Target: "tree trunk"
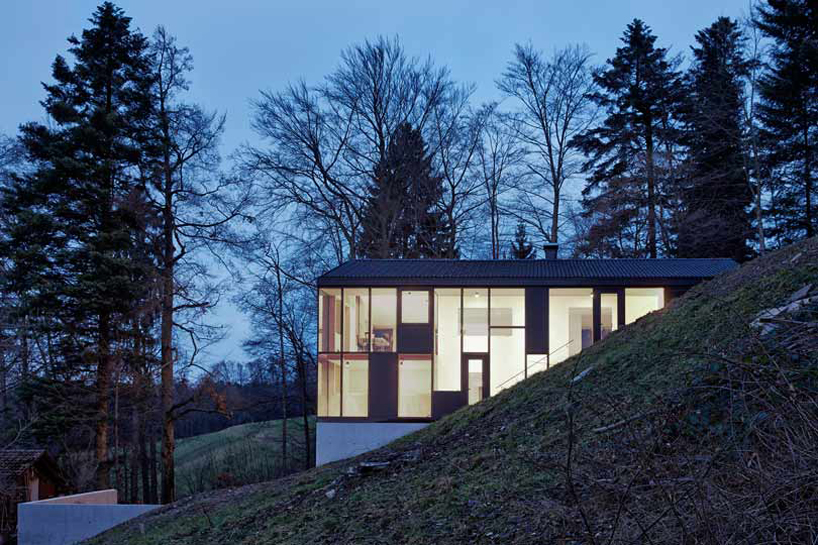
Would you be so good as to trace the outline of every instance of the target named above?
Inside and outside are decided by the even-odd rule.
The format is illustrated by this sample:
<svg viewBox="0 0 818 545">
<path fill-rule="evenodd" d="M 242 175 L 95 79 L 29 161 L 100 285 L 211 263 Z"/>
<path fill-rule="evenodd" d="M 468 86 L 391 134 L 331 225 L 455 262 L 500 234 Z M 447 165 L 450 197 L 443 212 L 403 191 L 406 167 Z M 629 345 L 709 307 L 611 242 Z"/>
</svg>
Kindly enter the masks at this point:
<svg viewBox="0 0 818 545">
<path fill-rule="evenodd" d="M 657 258 L 656 212 L 655 178 L 653 153 L 654 149 L 652 129 L 652 123 L 649 119 L 646 126 L 646 161 L 647 179 L 648 201 L 648 249 L 650 258 Z"/>
<path fill-rule="evenodd" d="M 279 359 L 281 379 L 282 426 L 282 469 L 286 474 L 288 467 L 287 442 L 287 392 L 286 369 L 284 350 L 284 334 L 283 323 L 284 317 L 282 285 L 280 268 L 278 262 L 276 262 L 276 273 L 278 292 L 278 306 L 279 318 L 278 323 L 280 352 Z"/>
<path fill-rule="evenodd" d="M 97 410 L 95 448 L 95 456 L 97 464 L 96 478 L 98 490 L 109 489 L 108 433 L 108 414 L 110 399 L 111 366 L 110 355 L 109 324 L 109 315 L 103 311 L 99 318 L 98 332 L 99 340 L 99 347 L 96 388 L 97 400 Z"/>
<path fill-rule="evenodd" d="M 554 197 L 552 213 L 551 238 L 550 243 L 558 243 L 559 216 L 560 210 L 560 184 L 554 183 L 553 190 Z"/>
<path fill-rule="evenodd" d="M 805 193 L 805 212 L 806 234 L 807 238 L 812 237 L 814 233 L 812 205 L 812 184 L 810 155 L 812 151 L 809 146 L 809 127 L 805 122 L 804 131 L 805 156 L 804 159 Z"/>
<path fill-rule="evenodd" d="M 149 462 L 149 475 L 150 479 L 149 488 L 150 503 L 154 504 L 158 504 L 158 494 L 157 471 L 157 445 L 158 439 L 153 429 L 149 436 L 149 451 L 150 455 Z"/>
<path fill-rule="evenodd" d="M 162 455 L 162 504 L 175 502 L 175 468 L 174 463 L 175 437 L 173 408 L 174 396 L 174 366 L 172 350 L 173 308 L 173 290 L 172 263 L 170 269 L 166 258 L 163 283 L 161 327 L 161 401 L 163 416 Z M 172 233 L 168 233 L 166 227 L 165 244 L 172 246 Z"/>
<path fill-rule="evenodd" d="M 312 453 L 311 444 L 311 436 L 309 426 L 309 402 L 306 363 L 301 353 L 298 358 L 298 370 L 301 382 L 302 414 L 304 431 L 305 451 L 304 469 L 309 469 L 311 466 Z"/>
<path fill-rule="evenodd" d="M 174 300 L 174 279 L 175 249 L 174 244 L 173 177 L 169 147 L 170 135 L 168 126 L 165 122 L 163 127 L 165 140 L 163 171 L 164 177 L 164 199 L 162 212 L 163 228 L 163 252 L 161 322 L 161 399 L 163 411 L 162 472 L 162 504 L 175 502 L 175 466 L 174 462 L 175 438 L 173 407 L 174 397 L 174 365 L 172 347 Z"/>
</svg>

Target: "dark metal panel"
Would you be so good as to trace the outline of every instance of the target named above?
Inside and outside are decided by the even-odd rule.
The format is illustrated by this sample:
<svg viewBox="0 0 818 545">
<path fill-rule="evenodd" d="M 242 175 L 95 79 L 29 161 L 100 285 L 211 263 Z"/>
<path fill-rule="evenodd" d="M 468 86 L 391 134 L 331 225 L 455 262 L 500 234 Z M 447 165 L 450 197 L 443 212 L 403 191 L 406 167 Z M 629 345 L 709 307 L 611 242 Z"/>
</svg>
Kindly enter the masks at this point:
<svg viewBox="0 0 818 545">
<path fill-rule="evenodd" d="M 437 420 L 448 414 L 449 414 L 466 405 L 468 400 L 468 391 L 436 391 L 432 393 L 433 419 Z"/>
<path fill-rule="evenodd" d="M 371 353 L 369 358 L 369 420 L 380 420 L 397 418 L 398 395 L 398 357 L 396 353 Z"/>
<path fill-rule="evenodd" d="M 398 324 L 397 348 L 399 353 L 431 354 L 433 350 L 433 328 L 432 324 Z"/>
<path fill-rule="evenodd" d="M 593 292 L 592 313 L 592 324 L 593 338 L 592 342 L 596 342 L 600 340 L 601 336 L 601 290 L 594 288 Z"/>
<path fill-rule="evenodd" d="M 548 352 L 548 344 L 546 324 L 547 318 L 547 289 L 540 287 L 528 287 L 525 291 L 525 345 L 527 354 L 540 354 Z"/>
</svg>

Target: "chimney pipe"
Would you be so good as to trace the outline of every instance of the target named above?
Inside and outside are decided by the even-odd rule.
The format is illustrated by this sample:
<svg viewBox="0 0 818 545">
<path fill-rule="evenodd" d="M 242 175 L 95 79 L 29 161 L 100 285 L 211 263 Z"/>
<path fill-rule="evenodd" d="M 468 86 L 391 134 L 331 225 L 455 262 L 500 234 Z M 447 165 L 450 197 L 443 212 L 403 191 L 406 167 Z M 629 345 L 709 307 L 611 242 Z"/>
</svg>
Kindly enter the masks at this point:
<svg viewBox="0 0 818 545">
<path fill-rule="evenodd" d="M 559 245 L 558 243 L 545 243 L 543 247 L 545 259 L 558 259 L 558 255 Z"/>
</svg>

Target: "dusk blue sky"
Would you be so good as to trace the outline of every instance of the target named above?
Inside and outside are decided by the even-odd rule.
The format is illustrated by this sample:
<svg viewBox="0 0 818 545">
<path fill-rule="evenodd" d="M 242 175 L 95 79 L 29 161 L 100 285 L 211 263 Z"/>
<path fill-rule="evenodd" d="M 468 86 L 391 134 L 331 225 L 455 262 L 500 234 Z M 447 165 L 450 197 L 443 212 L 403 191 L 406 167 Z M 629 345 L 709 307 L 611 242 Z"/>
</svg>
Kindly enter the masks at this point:
<svg viewBox="0 0 818 545">
<path fill-rule="evenodd" d="M 297 79 L 315 83 L 338 65 L 340 51 L 351 44 L 380 35 L 399 36 L 410 56 L 431 56 L 437 64 L 449 66 L 453 79 L 476 84 L 475 103 L 500 99 L 493 83 L 503 70 L 516 42 L 529 42 L 546 52 L 573 43 L 587 44 L 599 64 L 614 53 L 626 24 L 636 17 L 643 19 L 658 37 L 658 45 L 687 55 L 695 33 L 722 15 L 740 18 L 748 12 L 748 0 L 627 1 L 553 0 L 513 1 L 418 0 L 400 2 L 347 0 L 343 1 L 142 0 L 117 2 L 133 20 L 132 24 L 148 35 L 161 23 L 194 55 L 195 69 L 191 77 L 193 98 L 209 108 L 227 112 L 227 122 L 222 151 L 225 156 L 242 143 L 256 140 L 250 126 L 250 100 L 258 97 L 260 89 L 276 90 Z M 98 2 L 81 0 L 3 0 L 0 10 L 0 132 L 11 136 L 21 122 L 44 119 L 39 102 L 44 95 L 40 82 L 50 80 L 50 66 L 56 54 L 65 54 L 67 36 L 81 33 Z M 210 358 L 245 359 L 240 345 L 248 330 L 247 321 L 228 304 L 223 304 L 213 321 L 231 326 L 229 337 L 211 350 Z"/>
</svg>

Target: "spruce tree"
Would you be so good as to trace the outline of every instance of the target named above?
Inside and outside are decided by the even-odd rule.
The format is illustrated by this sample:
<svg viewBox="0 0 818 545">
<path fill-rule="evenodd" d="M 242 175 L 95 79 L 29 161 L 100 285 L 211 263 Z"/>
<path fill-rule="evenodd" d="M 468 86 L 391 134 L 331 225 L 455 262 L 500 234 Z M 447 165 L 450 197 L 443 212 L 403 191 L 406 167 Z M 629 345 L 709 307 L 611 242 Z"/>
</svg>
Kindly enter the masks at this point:
<svg viewBox="0 0 818 545">
<path fill-rule="evenodd" d="M 130 20 L 120 9 L 106 2 L 97 9 L 80 38 L 69 37 L 69 52 L 75 59 L 72 67 L 61 55 L 53 62 L 53 83 L 44 85 L 47 98 L 42 102 L 51 124 L 28 123 L 21 128 L 21 140 L 34 171 L 16 178 L 3 196 L 3 212 L 16 218 L 3 249 L 13 265 L 10 279 L 24 294 L 31 314 L 47 317 L 62 351 L 62 373 L 83 373 L 93 385 L 95 409 L 95 450 L 97 465 L 97 487 L 108 488 L 108 425 L 111 381 L 117 341 L 127 315 L 142 295 L 150 271 L 140 254 L 134 234 L 141 222 L 133 205 L 139 199 L 137 185 L 144 141 L 144 121 L 151 111 L 147 92 L 151 83 L 145 38 L 130 28 Z"/>
<path fill-rule="evenodd" d="M 814 2 L 802 0 L 769 0 L 766 6 L 760 6 L 758 26 L 764 34 L 774 41 L 770 56 L 770 71 L 761 78 L 760 87 L 761 103 L 759 111 L 764 127 L 762 135 L 769 151 L 769 165 L 774 171 L 773 193 L 771 215 L 774 227 L 769 231 L 783 243 L 815 235 L 818 229 L 815 206 L 816 178 L 818 174 L 818 5 Z"/>
<path fill-rule="evenodd" d="M 391 137 L 385 156 L 376 166 L 368 191 L 368 197 L 361 224 L 361 233 L 358 244 L 360 256 L 374 258 L 401 258 L 456 257 L 449 254 L 450 240 L 449 227 L 438 207 L 443 191 L 441 178 L 434 174 L 431 160 L 420 132 L 407 123 L 402 123 Z"/>
<path fill-rule="evenodd" d="M 521 221 L 518 221 L 515 234 L 515 237 L 511 244 L 511 254 L 513 259 L 532 259 L 536 257 L 536 252 L 533 246 L 529 241 L 527 236 L 525 224 Z"/>
<path fill-rule="evenodd" d="M 681 190 L 683 210 L 679 226 L 677 252 L 680 257 L 727 257 L 742 262 L 751 256 L 748 241 L 752 232 L 749 209 L 752 198 L 745 171 L 742 147 L 742 121 L 744 97 L 742 78 L 747 75 L 748 64 L 744 58 L 742 35 L 737 23 L 725 17 L 720 17 L 716 22 L 696 35 L 697 46 L 693 46 L 693 62 L 687 76 L 683 117 L 685 121 L 685 141 L 688 151 L 687 179 Z"/>
<path fill-rule="evenodd" d="M 667 54 L 667 49 L 655 47 L 656 37 L 643 21 L 636 19 L 627 26 L 622 40 L 623 45 L 594 78 L 599 90 L 590 96 L 606 114 L 602 124 L 583 133 L 573 140 L 573 144 L 589 156 L 582 171 L 590 173 L 589 185 L 583 190 L 585 215 L 596 219 L 592 232 L 596 238 L 587 240 L 584 252 L 597 253 L 602 247 L 616 247 L 617 254 L 657 257 L 659 211 L 662 198 L 661 167 L 672 160 L 671 147 L 677 136 L 673 120 L 680 98 L 680 78 Z M 625 230 L 635 237 L 629 247 L 623 247 L 621 243 Z"/>
</svg>

